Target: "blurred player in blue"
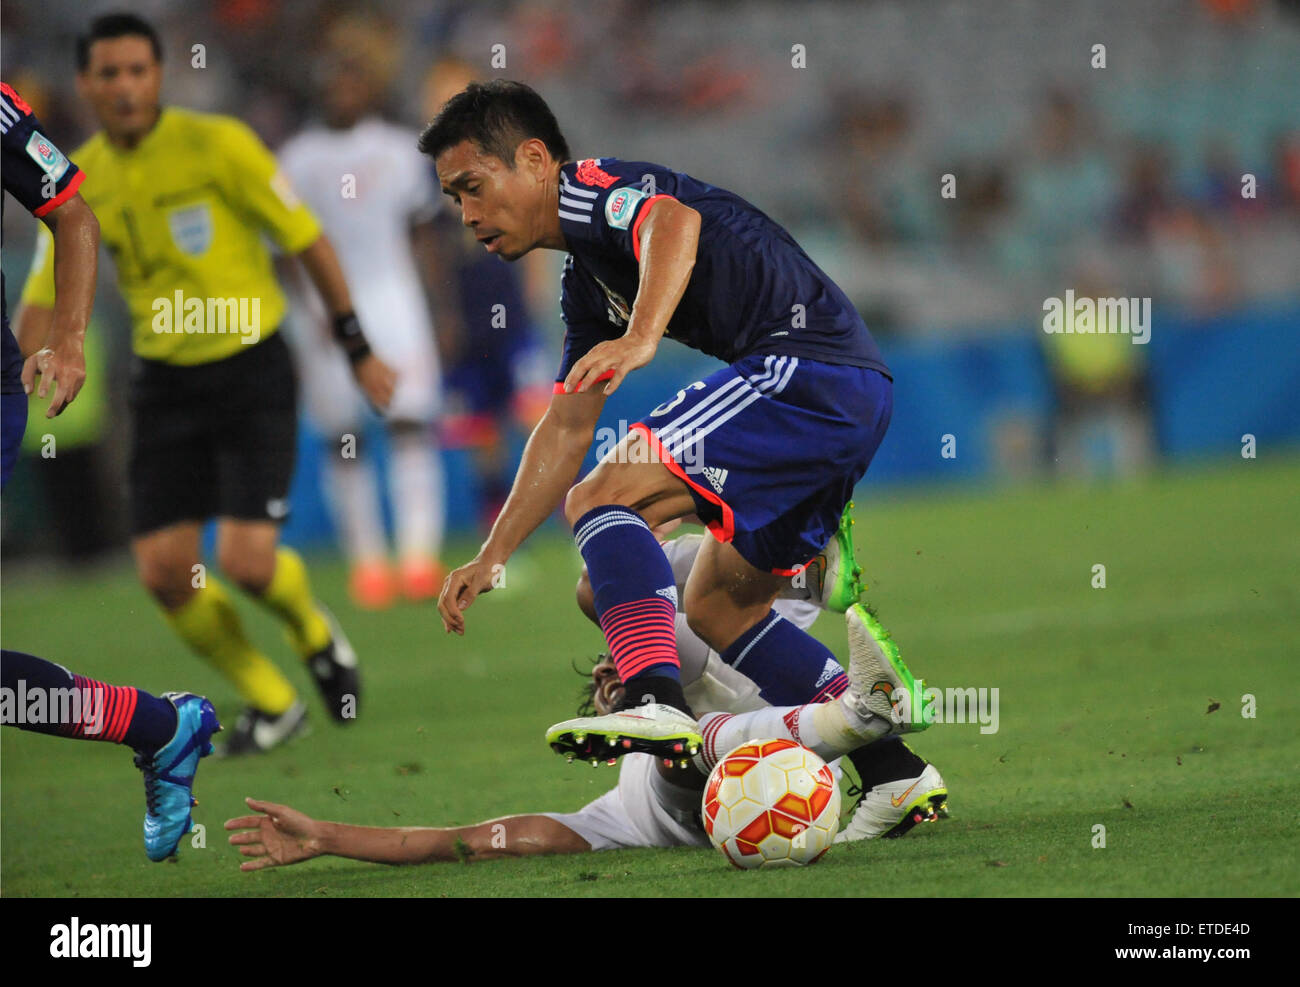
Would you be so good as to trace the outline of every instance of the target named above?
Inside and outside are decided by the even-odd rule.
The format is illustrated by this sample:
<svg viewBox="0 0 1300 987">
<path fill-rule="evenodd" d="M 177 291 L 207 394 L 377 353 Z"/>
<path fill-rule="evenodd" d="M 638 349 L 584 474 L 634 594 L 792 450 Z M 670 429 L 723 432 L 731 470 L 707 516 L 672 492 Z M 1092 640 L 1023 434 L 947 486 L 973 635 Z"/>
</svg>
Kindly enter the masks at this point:
<svg viewBox="0 0 1300 987">
<path fill-rule="evenodd" d="M 470 86 L 449 100 L 421 137 L 421 150 L 434 159 L 442 186 L 488 253 L 514 261 L 537 247 L 568 251 L 560 290 L 566 337 L 551 404 L 530 439 L 507 503 L 477 557 L 450 574 L 438 606 L 447 632 L 465 633 L 465 611 L 479 594 L 492 588 L 514 550 L 561 502 L 588 570 L 600 624 L 626 690 L 619 711 L 562 723 L 547 735 L 554 750 L 586 757 L 637 750 L 669 757 L 700 746 L 700 729 L 683 695 L 674 631 L 677 597 L 672 570 L 650 529 L 674 518 L 696 513 L 715 536 L 701 548 L 686 584 L 683 605 L 692 631 L 781 705 L 812 700 L 833 653 L 771 608 L 778 595 L 837 534 L 846 505 L 884 436 L 892 408 L 892 379 L 865 324 L 848 299 L 781 226 L 739 196 L 658 164 L 605 158 L 574 159 L 552 113 L 540 96 L 524 84 L 498 80 Z M 724 360 L 729 366 L 678 391 L 648 413 L 582 482 L 573 485 L 605 400 L 630 372 L 649 363 L 665 336 Z M 865 731 L 874 717 L 898 723 L 887 686 L 849 693 L 847 730 Z"/>
<path fill-rule="evenodd" d="M 57 295 L 48 335 L 25 361 L 8 322 L 7 301 L 0 299 L 2 362 L 0 366 L 0 432 L 2 436 L 2 482 L 8 484 L 26 424 L 27 396 L 35 386 L 38 397 L 51 396 L 46 417 L 55 418 L 76 396 L 85 379 L 83 340 L 93 304 L 99 241 L 99 222 L 77 191 L 85 176 L 50 140 L 28 104 L 9 85 L 0 83 L 0 130 L 3 147 L 3 189 L 52 230 Z M 144 773 L 147 809 L 144 825 L 146 852 L 156 862 L 174 854 L 181 838 L 191 829 L 192 783 L 199 759 L 211 751 L 210 736 L 220 728 L 213 708 L 206 698 L 188 693 L 169 693 L 159 698 L 130 686 L 115 686 L 72 673 L 62 666 L 28 654 L 5 649 L 0 655 L 0 721 L 34 732 L 124 744 L 136 750 L 135 763 Z"/>
</svg>

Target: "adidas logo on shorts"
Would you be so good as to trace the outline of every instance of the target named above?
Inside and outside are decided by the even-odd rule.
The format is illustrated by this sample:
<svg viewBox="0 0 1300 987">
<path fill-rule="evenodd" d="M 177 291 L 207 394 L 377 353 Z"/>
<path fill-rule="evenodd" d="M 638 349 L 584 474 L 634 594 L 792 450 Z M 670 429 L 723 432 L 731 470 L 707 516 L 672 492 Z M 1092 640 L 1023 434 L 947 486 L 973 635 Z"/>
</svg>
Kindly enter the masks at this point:
<svg viewBox="0 0 1300 987">
<path fill-rule="evenodd" d="M 704 476 L 717 493 L 721 494 L 728 475 L 728 470 L 711 467 L 704 467 L 701 471 Z"/>
</svg>

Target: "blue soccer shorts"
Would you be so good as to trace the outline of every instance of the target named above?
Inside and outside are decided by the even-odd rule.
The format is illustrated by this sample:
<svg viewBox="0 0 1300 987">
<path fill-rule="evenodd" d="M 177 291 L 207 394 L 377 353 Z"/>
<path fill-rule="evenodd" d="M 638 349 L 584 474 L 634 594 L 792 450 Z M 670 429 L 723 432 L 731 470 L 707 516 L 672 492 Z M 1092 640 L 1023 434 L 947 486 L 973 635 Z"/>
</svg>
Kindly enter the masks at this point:
<svg viewBox="0 0 1300 987">
<path fill-rule="evenodd" d="M 719 540 L 731 543 L 749 563 L 764 571 L 791 576 L 823 549 L 835 532 L 843 510 L 884 437 L 892 411 L 892 380 L 876 370 L 779 355 L 748 356 L 685 388 L 653 410 L 632 428 L 647 434 L 653 453 L 690 487 L 699 516 Z"/>
<path fill-rule="evenodd" d="M 17 461 L 26 424 L 28 411 L 28 396 L 22 391 L 0 395 L 0 487 L 6 485 Z"/>
</svg>

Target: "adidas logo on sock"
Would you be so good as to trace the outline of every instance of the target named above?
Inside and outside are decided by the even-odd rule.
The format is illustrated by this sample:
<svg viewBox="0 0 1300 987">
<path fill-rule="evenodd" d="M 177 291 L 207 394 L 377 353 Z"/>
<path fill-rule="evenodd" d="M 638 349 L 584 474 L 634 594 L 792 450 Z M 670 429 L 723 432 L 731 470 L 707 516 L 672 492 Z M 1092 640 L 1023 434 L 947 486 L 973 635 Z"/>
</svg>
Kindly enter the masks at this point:
<svg viewBox="0 0 1300 987">
<path fill-rule="evenodd" d="M 676 585 L 655 590 L 656 594 L 669 600 L 675 608 L 678 607 L 678 597 Z"/>
<path fill-rule="evenodd" d="M 816 682 L 814 688 L 818 689 L 830 682 L 835 676 L 843 672 L 843 666 L 836 661 L 828 659 L 823 671 Z"/>
<path fill-rule="evenodd" d="M 704 467 L 701 472 L 718 494 L 721 494 L 728 475 L 728 470 L 711 467 Z"/>
</svg>

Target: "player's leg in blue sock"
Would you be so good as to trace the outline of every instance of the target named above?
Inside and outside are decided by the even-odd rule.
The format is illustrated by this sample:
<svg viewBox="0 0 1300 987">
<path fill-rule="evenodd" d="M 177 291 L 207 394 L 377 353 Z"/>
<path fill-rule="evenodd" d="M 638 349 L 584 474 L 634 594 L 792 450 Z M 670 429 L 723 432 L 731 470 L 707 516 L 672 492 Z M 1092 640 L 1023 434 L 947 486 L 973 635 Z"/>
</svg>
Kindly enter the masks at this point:
<svg viewBox="0 0 1300 987">
<path fill-rule="evenodd" d="M 720 654 L 721 659 L 757 684 L 763 699 L 776 706 L 793 706 L 825 701 L 839 696 L 848 687 L 848 678 L 841 664 L 827 647 L 778 614 L 771 605 L 785 582 L 781 576 L 754 568 L 733 545 L 707 539 L 701 546 L 686 586 L 685 610 L 691 629 Z"/>
<path fill-rule="evenodd" d="M 24 653 L 5 649 L 0 655 L 0 684 L 7 694 L 5 724 L 36 732 L 79 739 L 105 741 L 124 744 L 137 750 L 154 751 L 168 743 L 176 731 L 177 713 L 171 702 L 130 686 L 115 686 L 72 673 L 61 665 Z"/>
<path fill-rule="evenodd" d="M 771 609 L 767 616 L 741 635 L 720 654 L 725 662 L 751 679 L 759 686 L 761 698 L 775 706 L 789 706 L 826 701 L 839 696 L 848 686 L 848 679 L 842 665 L 828 648 Z"/>
<path fill-rule="evenodd" d="M 655 695 L 655 701 L 679 705 L 680 672 L 675 640 L 676 591 L 671 567 L 653 534 L 639 514 L 623 506 L 609 504 L 586 511 L 574 524 L 574 537 L 587 566 L 597 615 L 619 673 L 627 688 L 626 704 L 639 705 L 643 693 Z"/>
</svg>

